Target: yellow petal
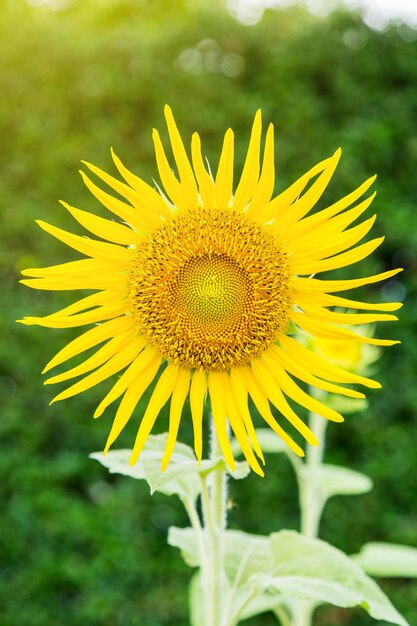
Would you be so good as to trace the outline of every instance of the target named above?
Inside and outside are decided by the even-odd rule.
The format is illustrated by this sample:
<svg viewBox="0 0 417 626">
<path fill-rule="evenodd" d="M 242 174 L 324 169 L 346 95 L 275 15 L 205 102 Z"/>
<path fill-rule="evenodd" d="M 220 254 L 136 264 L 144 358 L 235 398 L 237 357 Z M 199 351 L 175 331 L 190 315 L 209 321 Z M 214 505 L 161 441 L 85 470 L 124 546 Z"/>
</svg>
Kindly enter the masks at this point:
<svg viewBox="0 0 417 626">
<path fill-rule="evenodd" d="M 228 206 L 232 195 L 233 181 L 234 146 L 234 138 L 233 131 L 229 128 L 225 134 L 224 141 L 216 177 L 215 184 L 216 206 L 221 209 L 226 209 Z"/>
<path fill-rule="evenodd" d="M 370 303 L 348 299 L 324 293 L 316 292 L 311 292 L 307 293 L 294 288 L 294 302 L 298 301 L 299 296 L 307 298 L 316 305 L 328 307 L 331 306 L 340 307 L 350 309 L 385 311 L 395 311 L 399 309 L 403 306 L 403 303 L 399 302 Z"/>
<path fill-rule="evenodd" d="M 385 280 L 394 276 L 404 270 L 402 268 L 392 270 L 364 278 L 343 280 L 325 280 L 309 278 L 297 278 L 295 284 L 297 289 L 309 291 L 317 291 L 327 293 L 338 291 L 343 291 L 378 282 Z"/>
<path fill-rule="evenodd" d="M 269 227 L 274 234 L 285 230 L 289 227 L 295 226 L 298 222 L 281 225 L 281 221 L 276 221 L 278 217 L 285 215 L 292 205 L 299 197 L 304 188 L 306 187 L 311 178 L 315 176 L 324 169 L 328 159 L 318 164 L 268 203 L 263 213 L 264 222 L 271 221 Z"/>
<path fill-rule="evenodd" d="M 258 182 L 260 167 L 260 146 L 262 127 L 261 111 L 259 109 L 255 115 L 247 154 L 241 177 L 234 196 L 233 205 L 234 209 L 238 211 L 242 211 L 248 203 L 252 196 Z"/>
<path fill-rule="evenodd" d="M 183 194 L 187 203 L 189 209 L 196 209 L 198 206 L 198 195 L 196 183 L 193 172 L 180 135 L 178 130 L 170 107 L 166 104 L 164 111 L 173 153 L 176 163 L 182 187 Z"/>
<path fill-rule="evenodd" d="M 163 199 L 157 191 L 131 172 L 125 167 L 120 159 L 115 153 L 113 149 L 111 149 L 112 158 L 117 168 L 126 181 L 137 193 L 141 204 L 144 208 L 147 214 L 153 214 L 153 221 L 159 217 L 157 216 L 162 216 L 168 219 L 172 217 L 169 208 Z"/>
<path fill-rule="evenodd" d="M 129 332 L 113 338 L 106 343 L 103 347 L 98 350 L 90 357 L 77 366 L 60 374 L 45 380 L 44 384 L 56 384 L 84 374 L 98 367 L 107 361 L 118 352 L 119 348 L 132 338 L 136 332 L 134 328 Z M 143 339 L 143 344 L 146 342 Z"/>
<path fill-rule="evenodd" d="M 169 429 L 166 447 L 162 461 L 162 471 L 165 471 L 172 455 L 177 437 L 181 417 L 184 404 L 187 397 L 190 385 L 190 369 L 180 368 L 178 373 L 178 377 L 172 394 L 171 399 L 169 422 Z"/>
<path fill-rule="evenodd" d="M 280 343 L 287 354 L 292 355 L 305 367 L 314 374 L 332 381 L 347 383 L 358 383 L 370 388 L 381 388 L 380 383 L 345 370 L 328 362 L 319 355 L 313 353 L 293 338 L 288 336 L 281 336 Z"/>
<path fill-rule="evenodd" d="M 394 345 L 401 342 L 392 340 L 387 340 L 365 337 L 341 327 L 332 325 L 327 321 L 323 323 L 322 321 L 310 318 L 311 316 L 303 313 L 293 312 L 292 315 L 292 320 L 299 326 L 314 336 L 330 339 L 336 339 L 353 338 L 360 342 L 372 345 L 387 346 Z"/>
<path fill-rule="evenodd" d="M 367 257 L 384 241 L 384 237 L 380 237 L 360 245 L 348 251 L 324 260 L 312 261 L 308 260 L 299 262 L 297 258 L 291 258 L 291 266 L 293 271 L 298 274 L 314 274 L 347 266 L 355 263 Z"/>
<path fill-rule="evenodd" d="M 90 309 L 94 307 L 110 304 L 119 296 L 119 293 L 100 291 L 102 292 L 95 293 L 78 300 L 74 303 L 54 313 L 47 316 L 31 319 L 52 319 L 62 317 L 67 317 L 76 313 Z"/>
<path fill-rule="evenodd" d="M 130 228 L 116 222 L 99 217 L 90 213 L 71 206 L 63 201 L 60 202 L 78 222 L 93 234 L 101 238 L 118 244 L 127 245 L 131 245 L 140 241 L 141 237 L 134 231 Z"/>
<path fill-rule="evenodd" d="M 111 430 L 107 440 L 104 452 L 106 454 L 112 444 L 117 438 L 128 422 L 141 397 L 155 377 L 156 371 L 152 369 L 153 373 L 152 377 L 150 371 L 147 371 L 141 375 L 139 375 L 132 385 L 128 387 L 123 397 L 115 416 Z"/>
<path fill-rule="evenodd" d="M 268 365 L 258 359 L 256 359 L 251 362 L 253 376 L 259 388 L 272 403 L 280 412 L 298 431 L 310 445 L 317 445 L 317 439 L 310 429 L 296 413 L 291 408 L 283 395 L 278 377 L 272 374 Z"/>
<path fill-rule="evenodd" d="M 127 270 L 125 262 L 121 262 L 117 263 L 112 261 L 106 261 L 88 258 L 56 265 L 43 268 L 34 268 L 26 269 L 21 272 L 24 276 L 47 278 L 63 278 L 93 274 L 106 274 L 111 273 L 126 272 Z"/>
<path fill-rule="evenodd" d="M 45 373 L 58 365 L 102 342 L 123 332 L 132 326 L 132 318 L 129 316 L 124 316 L 107 321 L 87 331 L 80 336 L 74 339 L 55 355 L 48 363 L 41 373 Z"/>
<path fill-rule="evenodd" d="M 274 356 L 273 351 L 267 350 L 263 355 L 263 360 L 284 393 L 295 401 L 309 410 L 322 416 L 332 421 L 339 422 L 343 422 L 344 418 L 337 412 L 331 409 L 315 399 L 301 389 L 287 373 Z M 264 376 L 267 374 L 264 367 L 263 372 Z"/>
<path fill-rule="evenodd" d="M 87 311 L 82 313 L 65 317 L 54 314 L 50 316 L 43 317 L 27 317 L 20 321 L 22 323 L 26 325 L 37 325 L 42 327 L 57 328 L 72 328 L 100 322 L 124 315 L 127 311 L 127 303 L 123 300 L 117 300 L 114 305 L 100 306 L 91 311 Z"/>
<path fill-rule="evenodd" d="M 145 211 L 141 211 L 111 195 L 104 191 L 92 182 L 88 176 L 84 172 L 80 170 L 83 181 L 91 193 L 99 200 L 102 205 L 120 218 L 125 222 L 133 227 L 136 231 L 146 233 L 152 232 L 156 227 L 146 218 Z"/>
<path fill-rule="evenodd" d="M 154 379 L 157 373 L 161 363 L 161 357 L 149 346 L 141 352 L 138 355 L 120 377 L 110 391 L 101 402 L 94 413 L 94 418 L 100 417 L 108 406 L 118 398 L 132 385 L 138 390 L 141 390 L 139 398 L 144 392 Z"/>
<path fill-rule="evenodd" d="M 192 140 L 191 145 L 193 165 L 199 187 L 199 192 L 201 197 L 202 203 L 205 208 L 212 209 L 215 205 L 215 187 L 214 182 L 205 167 L 201 152 L 201 141 L 198 134 L 194 133 L 192 136 Z"/>
<path fill-rule="evenodd" d="M 312 386 L 322 389 L 328 392 L 335 393 L 355 398 L 365 398 L 364 394 L 351 389 L 339 386 L 318 378 L 309 371 L 305 364 L 299 361 L 286 351 L 285 351 L 275 346 L 269 349 L 273 351 L 276 357 L 284 369 L 288 371 L 292 375 Z"/>
<path fill-rule="evenodd" d="M 251 416 L 248 407 L 248 391 L 243 378 L 239 373 L 239 368 L 231 368 L 230 377 L 230 390 L 238 407 L 240 414 L 242 418 L 250 440 L 253 447 L 256 453 L 263 463 L 265 462 L 262 450 L 258 441 Z"/>
<path fill-rule="evenodd" d="M 154 129 L 152 137 L 154 143 L 156 159 L 159 173 L 161 180 L 167 194 L 177 208 L 184 210 L 187 208 L 187 202 L 184 193 L 184 188 L 173 173 L 168 162 L 158 131 Z"/>
<path fill-rule="evenodd" d="M 247 214 L 257 221 L 263 221 L 266 207 L 269 202 L 274 189 L 275 179 L 275 165 L 274 142 L 274 126 L 270 124 L 267 131 L 264 153 L 262 168 L 261 174 L 248 208 Z"/>
<path fill-rule="evenodd" d="M 298 299 L 297 304 L 307 314 L 314 319 L 326 321 L 335 324 L 349 325 L 364 324 L 370 324 L 379 321 L 395 321 L 399 319 L 394 315 L 383 313 L 373 313 L 369 314 L 359 313 L 349 313 L 330 311 L 318 305 L 310 300 L 308 296 L 303 295 Z"/>
<path fill-rule="evenodd" d="M 376 195 L 375 192 L 355 207 L 340 214 L 337 210 L 335 218 L 333 216 L 337 203 L 325 209 L 307 217 L 292 225 L 285 229 L 285 236 L 287 240 L 296 243 L 301 241 L 303 246 L 308 237 L 310 242 L 315 236 L 326 237 L 333 233 L 341 232 L 368 209 Z M 348 196 L 342 200 L 347 200 Z M 343 204 L 339 206 L 345 208 Z M 369 180 L 373 181 L 374 177 Z"/>
<path fill-rule="evenodd" d="M 226 408 L 228 419 L 235 436 L 246 459 L 253 471 L 263 477 L 264 473 L 257 460 L 248 441 L 248 435 L 244 426 L 244 423 L 239 411 L 237 404 L 230 388 L 230 380 L 229 382 L 229 387 L 227 393 L 226 404 Z"/>
<path fill-rule="evenodd" d="M 171 363 L 167 365 L 166 369 L 162 373 L 156 385 L 149 402 L 139 428 L 130 459 L 130 464 L 133 465 L 136 463 L 157 418 L 160 411 L 171 395 L 175 387 L 179 371 L 179 366 Z"/>
<path fill-rule="evenodd" d="M 191 412 L 193 424 L 194 436 L 194 448 L 198 461 L 201 462 L 202 456 L 202 430 L 203 408 L 207 390 L 206 377 L 205 371 L 201 369 L 195 371 L 191 382 L 190 397 Z"/>
<path fill-rule="evenodd" d="M 278 197 L 271 201 L 266 213 L 266 217 L 275 217 L 275 221 L 269 230 L 273 233 L 279 232 L 284 229 L 289 225 L 299 220 L 303 217 L 313 208 L 324 192 L 336 168 L 341 155 L 341 149 L 338 149 L 333 156 L 317 165 L 304 175 L 291 187 Z M 316 181 L 309 187 L 307 191 L 289 206 L 288 204 L 291 197 L 297 198 L 300 191 L 300 187 L 304 188 L 311 178 L 319 173 L 321 172 Z M 283 209 L 287 207 L 285 211 Z"/>
<path fill-rule="evenodd" d="M 311 238 L 309 246 L 306 240 L 304 249 L 299 250 L 296 254 L 291 249 L 291 259 L 296 258 L 298 263 L 307 262 L 310 260 L 320 260 L 332 256 L 350 248 L 359 242 L 369 232 L 376 220 L 376 214 L 360 224 L 341 233 L 335 233 L 331 236 L 322 236 L 317 239 Z"/>
<path fill-rule="evenodd" d="M 139 210 L 133 212 L 133 218 L 148 225 L 150 229 L 157 228 L 161 224 L 158 214 L 148 206 L 145 210 L 143 210 L 144 206 L 143 198 L 133 189 L 97 167 L 85 161 L 81 162 L 87 167 L 109 186 L 132 204 L 132 206 Z M 134 226 L 135 226 L 135 222 L 130 222 L 126 220 Z M 120 207 L 118 203 L 115 206 Z M 139 216 L 135 217 L 138 212 Z"/>
<path fill-rule="evenodd" d="M 98 241 L 88 238 L 78 236 L 51 225 L 46 223 L 41 220 L 36 220 L 37 224 L 44 230 L 59 240 L 81 253 L 91 257 L 108 261 L 114 260 L 127 263 L 131 262 L 132 256 L 132 251 L 120 246 L 113 244 Z"/>
<path fill-rule="evenodd" d="M 305 456 L 301 447 L 295 443 L 282 427 L 278 424 L 277 420 L 273 417 L 265 391 L 259 386 L 258 382 L 255 378 L 251 369 L 247 367 L 239 367 L 239 375 L 243 378 L 254 403 L 261 416 L 274 432 L 285 442 L 288 447 L 301 457 Z M 309 439 L 314 442 L 313 436 Z"/>
<path fill-rule="evenodd" d="M 116 440 L 130 419 L 133 412 L 144 390 L 139 387 L 129 387 L 126 392 L 120 404 L 113 422 L 113 424 L 104 449 L 104 454 L 106 454 L 114 441 Z"/>
<path fill-rule="evenodd" d="M 61 278 L 36 278 L 18 281 L 22 284 L 34 289 L 45 290 L 52 290 L 63 291 L 84 289 L 93 290 L 122 290 L 126 288 L 126 273 L 121 273 L 112 275 L 92 275 L 68 277 L 65 281 Z"/>
<path fill-rule="evenodd" d="M 141 337 L 136 340 L 131 341 L 122 349 L 101 367 L 91 374 L 82 379 L 59 394 L 51 401 L 51 403 L 71 397 L 84 391 L 92 387 L 105 380 L 125 367 L 130 364 L 141 350 L 143 345 Z"/>
<path fill-rule="evenodd" d="M 235 463 L 228 436 L 226 420 L 226 400 L 225 391 L 227 388 L 227 381 L 224 379 L 229 375 L 225 372 L 210 371 L 208 377 L 208 387 L 210 395 L 213 418 L 216 435 L 225 460 L 227 464 L 233 471 L 235 468 Z"/>
</svg>

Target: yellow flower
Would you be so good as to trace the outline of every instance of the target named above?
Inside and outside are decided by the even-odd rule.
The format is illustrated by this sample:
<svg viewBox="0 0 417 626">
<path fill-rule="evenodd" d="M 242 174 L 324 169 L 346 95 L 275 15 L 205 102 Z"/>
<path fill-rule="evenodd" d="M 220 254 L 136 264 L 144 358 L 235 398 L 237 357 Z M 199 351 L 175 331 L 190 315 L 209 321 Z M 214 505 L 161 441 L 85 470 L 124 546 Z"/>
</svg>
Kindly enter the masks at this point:
<svg viewBox="0 0 417 626">
<path fill-rule="evenodd" d="M 332 363 L 340 367 L 356 373 L 366 373 L 368 366 L 379 358 L 380 354 L 380 349 L 374 345 L 365 344 L 358 341 L 354 338 L 350 339 L 330 339 L 321 337 L 305 336 L 300 340 L 313 352 L 323 357 Z M 373 334 L 373 329 L 369 326 L 360 326 L 356 328 L 356 333 L 364 336 Z"/>
<path fill-rule="evenodd" d="M 21 282 L 33 288 L 51 290 L 95 290 L 74 304 L 46 317 L 26 317 L 22 323 L 58 328 L 96 324 L 62 349 L 47 365 L 44 372 L 93 347 L 104 344 L 81 364 L 45 381 L 53 384 L 81 376 L 80 380 L 56 396 L 53 401 L 71 397 L 124 370 L 95 412 L 97 418 L 114 400 L 121 399 L 106 446 L 106 452 L 125 426 L 146 389 L 157 381 L 140 423 L 130 462 L 136 462 L 162 407 L 170 400 L 168 440 L 162 467 L 167 467 L 176 440 L 184 403 L 190 401 L 197 459 L 202 458 L 202 416 L 207 393 L 210 397 L 215 428 L 227 465 L 234 467 L 228 423 L 254 472 L 263 474 L 255 454 L 264 461 L 248 407 L 249 396 L 266 423 L 301 457 L 304 451 L 284 430 L 287 419 L 311 445 L 317 443 L 314 435 L 290 406 L 288 399 L 335 422 L 344 418 L 303 391 L 294 378 L 321 389 L 352 397 L 365 397 L 343 384 L 358 383 L 370 387 L 380 387 L 376 382 L 334 366 L 290 336 L 292 327 L 324 339 L 340 339 L 376 345 L 389 345 L 396 342 L 358 335 L 342 326 L 397 319 L 388 313 L 402 306 L 394 303 L 370 304 L 345 299 L 332 293 L 380 281 L 396 274 L 400 269 L 354 280 L 323 280 L 309 276 L 353 264 L 371 254 L 382 243 L 382 237 L 357 245 L 374 224 L 375 216 L 349 228 L 370 205 L 375 194 L 361 200 L 375 176 L 325 210 L 310 213 L 323 193 L 337 165 L 341 151 L 319 163 L 272 200 L 275 179 L 273 125 L 267 130 L 261 166 L 261 112 L 256 113 L 241 179 L 234 185 L 234 134 L 227 130 L 215 178 L 205 166 L 198 133 L 192 136 L 190 162 L 170 109 L 164 108 L 177 174 L 171 169 L 157 130 L 153 134 L 158 170 L 165 192 L 154 189 L 129 171 L 113 152 L 114 162 L 125 183 L 86 162 L 85 166 L 121 197 L 106 193 L 82 172 L 87 187 L 100 202 L 122 221 L 117 223 L 61 203 L 79 223 L 99 239 L 75 235 L 39 220 L 39 227 L 89 258 L 40 269 L 28 269 L 22 273 L 30 278 Z M 375 311 L 380 313 L 340 313 L 328 309 L 333 306 Z M 278 418 L 272 414 L 270 403 L 278 409 Z"/>
</svg>

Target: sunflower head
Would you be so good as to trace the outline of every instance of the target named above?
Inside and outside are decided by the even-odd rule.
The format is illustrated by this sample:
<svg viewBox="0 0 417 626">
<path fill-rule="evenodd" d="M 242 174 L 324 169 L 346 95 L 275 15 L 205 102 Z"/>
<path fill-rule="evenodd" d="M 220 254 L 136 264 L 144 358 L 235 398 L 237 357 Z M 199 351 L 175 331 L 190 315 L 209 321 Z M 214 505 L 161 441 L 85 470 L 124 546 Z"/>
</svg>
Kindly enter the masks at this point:
<svg viewBox="0 0 417 626">
<path fill-rule="evenodd" d="M 224 371 L 239 365 L 246 365 L 284 332 L 288 324 L 292 302 L 290 274 L 287 258 L 276 238 L 265 231 L 261 226 L 230 209 L 206 209 L 202 207 L 192 211 L 184 211 L 152 233 L 132 264 L 129 283 L 129 295 L 135 320 L 148 341 L 164 358 L 185 368 Z"/>
<path fill-rule="evenodd" d="M 123 181 L 88 163 L 84 164 L 110 191 L 97 185 L 85 172 L 81 174 L 89 190 L 118 222 L 62 204 L 90 234 L 86 238 L 39 221 L 44 230 L 82 254 L 84 258 L 64 264 L 25 270 L 23 283 L 36 289 L 92 291 L 71 305 L 46 317 L 26 317 L 21 322 L 56 328 L 85 326 L 89 328 L 63 348 L 45 367 L 45 372 L 88 350 L 95 351 L 80 364 L 45 381 L 49 384 L 79 378 L 52 400 L 68 398 L 119 374 L 94 414 L 98 418 L 113 401 L 120 400 L 105 449 L 109 448 L 126 425 L 147 388 L 156 380 L 150 399 L 141 416 L 131 461 L 135 463 L 162 408 L 169 402 L 169 433 L 162 467 L 168 464 L 177 436 L 184 403 L 190 401 L 197 459 L 202 459 L 204 406 L 209 395 L 215 430 L 227 464 L 235 467 L 228 434 L 232 430 L 253 470 L 262 475 L 263 457 L 249 409 L 250 398 L 262 419 L 300 456 L 305 453 L 286 428 L 299 433 L 310 445 L 318 442 L 292 406 L 290 400 L 330 420 L 343 421 L 343 417 L 304 390 L 299 381 L 332 393 L 359 398 L 365 396 L 351 387 L 352 382 L 376 388 L 378 383 L 334 364 L 326 352 L 313 349 L 293 336 L 292 329 L 313 337 L 318 342 L 339 342 L 352 355 L 360 345 L 389 345 L 396 342 L 366 336 L 352 330 L 352 325 L 394 320 L 399 303 L 372 304 L 345 298 L 334 294 L 391 277 L 401 270 L 391 270 L 374 276 L 344 280 L 322 280 L 321 273 L 356 263 L 378 248 L 383 237 L 360 243 L 375 222 L 375 216 L 361 221 L 375 194 L 364 196 L 374 180 L 373 176 L 345 197 L 319 211 L 314 210 L 335 171 L 341 150 L 313 167 L 289 187 L 274 197 L 274 140 L 272 124 L 268 127 L 262 154 L 261 148 L 262 124 L 260 111 L 256 112 L 242 173 L 234 182 L 234 135 L 230 129 L 226 132 L 215 177 L 204 163 L 199 134 L 193 134 L 189 153 L 184 145 L 169 107 L 164 108 L 176 169 L 172 170 L 157 130 L 152 133 L 163 193 L 129 171 L 112 151 L 113 160 Z"/>
</svg>

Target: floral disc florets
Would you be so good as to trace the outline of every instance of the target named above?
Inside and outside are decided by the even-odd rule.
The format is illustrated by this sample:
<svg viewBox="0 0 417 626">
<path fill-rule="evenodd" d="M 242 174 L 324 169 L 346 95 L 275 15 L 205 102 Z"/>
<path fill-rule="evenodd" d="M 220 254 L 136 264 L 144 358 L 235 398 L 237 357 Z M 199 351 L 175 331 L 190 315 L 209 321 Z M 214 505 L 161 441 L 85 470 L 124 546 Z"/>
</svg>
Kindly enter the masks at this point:
<svg viewBox="0 0 417 626">
<path fill-rule="evenodd" d="M 292 292 L 287 258 L 276 239 L 270 235 L 258 224 L 231 210 L 212 210 L 201 209 L 183 212 L 150 235 L 143 247 L 139 248 L 130 273 L 130 300 L 140 331 L 165 358 L 186 367 L 209 370 L 222 370 L 245 364 L 258 355 L 287 328 L 292 302 Z"/>
</svg>

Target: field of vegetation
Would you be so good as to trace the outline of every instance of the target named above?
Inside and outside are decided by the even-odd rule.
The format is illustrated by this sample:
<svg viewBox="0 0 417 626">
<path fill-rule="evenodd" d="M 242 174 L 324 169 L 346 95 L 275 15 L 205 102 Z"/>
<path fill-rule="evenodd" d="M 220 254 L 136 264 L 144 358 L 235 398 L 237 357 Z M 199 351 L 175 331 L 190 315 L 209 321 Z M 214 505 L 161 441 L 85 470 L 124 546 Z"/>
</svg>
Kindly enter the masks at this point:
<svg viewBox="0 0 417 626">
<path fill-rule="evenodd" d="M 75 294 L 35 292 L 18 284 L 20 269 L 63 262 L 77 257 L 38 228 L 33 220 L 42 219 L 69 230 L 74 226 L 57 201 L 62 198 L 77 207 L 101 211 L 76 173 L 83 158 L 113 173 L 109 149 L 112 145 L 128 167 L 149 182 L 158 177 L 151 140 L 152 127 L 164 130 L 163 105 L 170 103 L 186 141 L 198 129 L 208 158 L 216 167 L 223 133 L 231 125 L 237 142 L 236 170 L 242 165 L 254 112 L 261 106 L 265 122 L 273 121 L 276 129 L 277 191 L 342 145 L 344 156 L 323 201 L 331 202 L 352 190 L 370 175 L 378 173 L 375 236 L 386 235 L 386 241 L 370 259 L 344 272 L 343 276 L 363 276 L 401 266 L 407 270 L 396 279 L 362 292 L 363 299 L 406 300 L 398 323 L 381 328 L 378 334 L 402 340 L 401 345 L 385 350 L 374 371 L 384 390 L 370 393 L 368 412 L 349 415 L 344 425 L 330 425 L 327 459 L 370 475 L 376 486 L 369 495 L 332 499 L 325 512 L 321 536 L 350 554 L 367 541 L 389 541 L 417 547 L 417 495 L 416 450 L 417 415 L 416 282 L 417 219 L 416 200 L 417 131 L 417 33 L 402 24 L 376 33 L 357 16 L 338 11 L 320 20 L 299 9 L 266 12 L 260 23 L 248 27 L 229 15 L 219 0 L 84 0 L 48 1 L 0 0 L 0 225 L 1 235 L 0 388 L 1 416 L 0 492 L 2 515 L 0 538 L 0 623 L 9 626 L 181 626 L 187 623 L 187 585 L 190 573 L 177 552 L 165 544 L 168 527 L 188 524 L 177 501 L 157 494 L 151 498 L 145 484 L 109 474 L 87 455 L 103 447 L 111 422 L 111 411 L 96 422 L 91 417 L 108 384 L 49 408 L 53 392 L 42 384 L 41 370 L 54 353 L 77 334 L 77 330 L 53 331 L 14 324 L 22 315 L 43 315 L 63 307 Z M 268 479 L 252 476 L 233 485 L 230 527 L 263 533 L 298 525 L 298 506 L 294 477 L 286 459 L 276 454 L 268 459 Z M 417 580 L 385 579 L 380 584 L 410 623 L 417 624 Z M 324 608 L 317 613 L 317 626 L 365 626 L 373 622 L 364 612 Z M 141 407 L 120 440 L 120 447 L 131 447 Z M 277 620 L 268 614 L 246 622 L 250 626 L 272 626 Z M 191 429 L 185 418 L 181 438 L 188 442 Z M 166 416 L 161 417 L 156 431 L 166 431 Z"/>
</svg>

